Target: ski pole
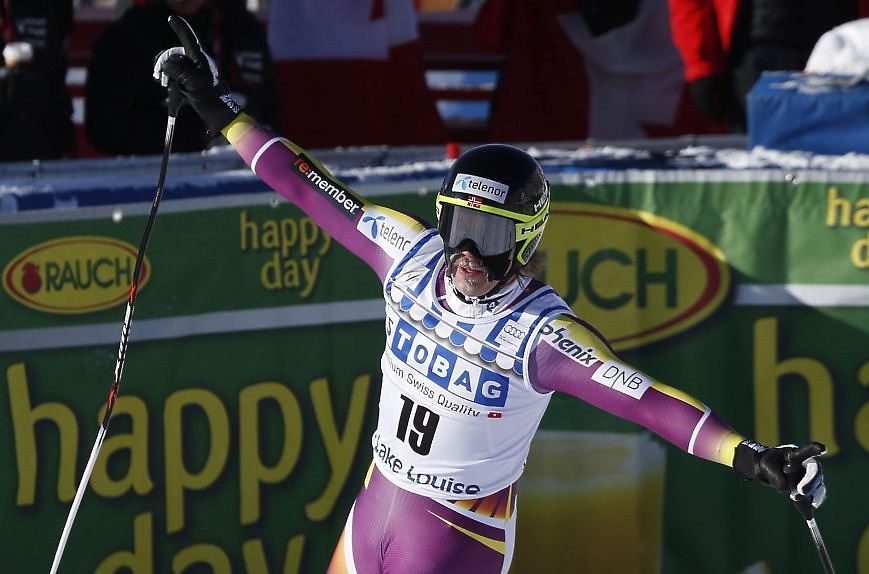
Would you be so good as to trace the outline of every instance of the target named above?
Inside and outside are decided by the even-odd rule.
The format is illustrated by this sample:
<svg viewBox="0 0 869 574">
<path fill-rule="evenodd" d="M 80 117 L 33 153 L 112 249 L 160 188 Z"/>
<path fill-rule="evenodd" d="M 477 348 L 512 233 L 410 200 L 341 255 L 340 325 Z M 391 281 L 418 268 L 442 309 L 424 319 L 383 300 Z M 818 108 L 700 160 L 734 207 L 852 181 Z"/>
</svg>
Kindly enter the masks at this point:
<svg viewBox="0 0 869 574">
<path fill-rule="evenodd" d="M 809 529 L 817 550 L 822 565 L 826 574 L 835 574 L 833 566 L 830 557 L 816 521 L 814 517 L 814 508 L 809 497 L 793 492 L 791 497 L 797 509 L 804 518 Z"/>
<path fill-rule="evenodd" d="M 804 518 L 809 529 L 823 567 L 826 574 L 835 574 L 830 557 L 814 516 L 815 507 L 814 498 L 819 496 L 818 507 L 826 497 L 826 489 L 822 482 L 817 490 L 810 492 L 810 496 L 804 495 L 805 482 L 810 483 L 820 472 L 820 467 L 814 457 L 825 454 L 826 448 L 821 443 L 808 443 L 801 448 L 786 454 L 784 469 L 786 473 L 796 472 L 800 466 L 806 469 L 805 475 L 799 485 L 791 491 L 790 497 L 796 508 Z"/>
<path fill-rule="evenodd" d="M 50 572 L 56 574 L 70 533 L 85 491 L 106 435 L 119 388 L 126 356 L 135 302 L 144 261 L 144 256 L 163 194 L 171 149 L 174 136 L 176 116 L 183 102 L 181 95 L 170 90 L 169 107 L 160 171 L 155 194 L 138 249 L 125 313 L 123 322 L 113 380 L 107 399 L 106 408 L 97 436 L 77 489 L 63 530 L 56 551 Z"/>
</svg>

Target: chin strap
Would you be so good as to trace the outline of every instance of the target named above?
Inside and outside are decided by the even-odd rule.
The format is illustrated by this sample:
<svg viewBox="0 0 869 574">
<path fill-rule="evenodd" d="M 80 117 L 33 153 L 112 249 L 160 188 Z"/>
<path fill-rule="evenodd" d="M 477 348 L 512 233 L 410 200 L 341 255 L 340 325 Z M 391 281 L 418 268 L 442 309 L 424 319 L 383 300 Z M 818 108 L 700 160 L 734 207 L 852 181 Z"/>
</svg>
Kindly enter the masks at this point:
<svg viewBox="0 0 869 574">
<path fill-rule="evenodd" d="M 502 285 L 497 286 L 486 294 L 479 297 L 470 297 L 457 290 L 449 277 L 444 274 L 445 286 L 449 293 L 447 300 L 452 296 L 454 304 L 460 304 L 468 307 L 463 311 L 453 305 L 449 305 L 454 313 L 470 317 L 482 317 L 489 313 L 495 312 L 509 300 L 513 299 L 518 291 L 524 290 L 524 285 L 521 279 Z"/>
<path fill-rule="evenodd" d="M 469 297 L 459 291 L 454 285 L 451 278 L 448 277 L 449 286 L 455 296 L 465 303 L 475 305 L 487 305 L 491 303 L 496 303 L 506 295 L 506 293 L 496 293 L 503 285 L 503 283 L 498 283 L 491 291 L 484 295 L 479 297 Z"/>
</svg>

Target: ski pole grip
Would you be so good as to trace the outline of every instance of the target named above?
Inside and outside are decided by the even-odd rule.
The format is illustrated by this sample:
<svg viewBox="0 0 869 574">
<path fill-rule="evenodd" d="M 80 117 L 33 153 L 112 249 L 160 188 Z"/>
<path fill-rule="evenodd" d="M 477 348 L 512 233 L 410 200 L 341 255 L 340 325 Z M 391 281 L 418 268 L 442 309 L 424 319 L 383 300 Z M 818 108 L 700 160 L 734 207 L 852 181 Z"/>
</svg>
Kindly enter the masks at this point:
<svg viewBox="0 0 869 574">
<path fill-rule="evenodd" d="M 189 23 L 182 17 L 175 15 L 171 15 L 168 19 L 169 25 L 178 38 L 187 56 L 191 58 L 196 64 L 201 63 L 204 57 L 201 46 L 195 33 Z"/>
<path fill-rule="evenodd" d="M 790 474 L 798 471 L 803 462 L 811 458 L 822 455 L 826 452 L 826 447 L 822 443 L 816 442 L 809 442 L 795 450 L 789 451 L 785 453 L 785 463 L 783 466 L 783 472 Z"/>
</svg>

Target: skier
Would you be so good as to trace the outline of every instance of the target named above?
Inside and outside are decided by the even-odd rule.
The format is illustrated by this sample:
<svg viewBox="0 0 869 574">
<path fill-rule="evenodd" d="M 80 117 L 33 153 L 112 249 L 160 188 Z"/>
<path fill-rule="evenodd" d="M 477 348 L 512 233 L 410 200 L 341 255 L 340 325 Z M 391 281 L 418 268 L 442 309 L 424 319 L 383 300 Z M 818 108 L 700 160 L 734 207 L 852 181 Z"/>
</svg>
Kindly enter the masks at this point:
<svg viewBox="0 0 869 574">
<path fill-rule="evenodd" d="M 756 480 L 785 492 L 807 497 L 816 508 L 827 495 L 817 457 L 826 451 L 821 443 L 768 447 L 740 436 L 701 402 L 620 362 L 602 335 L 576 315 L 553 289 L 530 276 L 540 256 L 535 252 L 549 215 L 549 185 L 538 163 L 523 150 L 500 144 L 478 146 L 462 154 L 448 171 L 436 199 L 438 228 L 431 228 L 415 218 L 362 198 L 336 179 L 306 151 L 261 126 L 240 110 L 184 24 L 176 28 L 183 46 L 163 52 L 155 62 L 154 77 L 171 90 L 179 90 L 213 132 L 221 131 L 257 176 L 312 217 L 332 237 L 370 266 L 384 286 L 386 336 L 377 426 L 372 438 L 373 462 L 349 514 L 328 571 L 332 573 L 419 572 L 483 573 L 507 571 L 511 562 L 516 522 L 516 486 L 532 439 L 554 390 L 566 393 L 647 428 L 691 454 L 732 467 L 741 479 Z"/>
</svg>

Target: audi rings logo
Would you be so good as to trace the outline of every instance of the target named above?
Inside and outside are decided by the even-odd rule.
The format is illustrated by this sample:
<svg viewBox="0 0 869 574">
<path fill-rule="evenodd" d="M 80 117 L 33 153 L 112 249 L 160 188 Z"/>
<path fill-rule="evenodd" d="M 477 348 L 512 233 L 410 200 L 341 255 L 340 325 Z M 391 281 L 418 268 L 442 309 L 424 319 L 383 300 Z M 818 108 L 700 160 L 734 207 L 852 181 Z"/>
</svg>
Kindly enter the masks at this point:
<svg viewBox="0 0 869 574">
<path fill-rule="evenodd" d="M 508 323 L 502 331 L 506 334 L 511 336 L 517 339 L 523 339 L 526 335 L 526 331 L 514 323 Z"/>
</svg>

